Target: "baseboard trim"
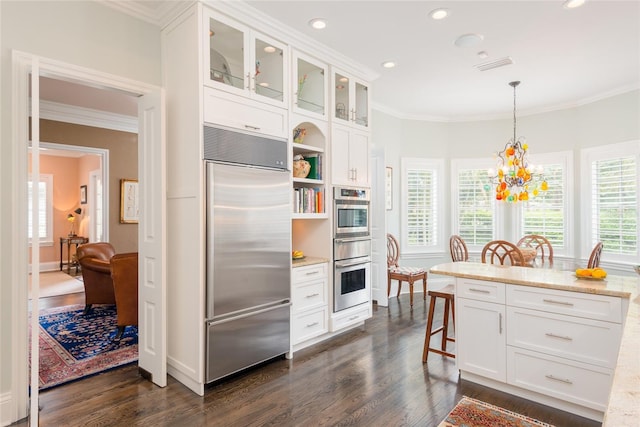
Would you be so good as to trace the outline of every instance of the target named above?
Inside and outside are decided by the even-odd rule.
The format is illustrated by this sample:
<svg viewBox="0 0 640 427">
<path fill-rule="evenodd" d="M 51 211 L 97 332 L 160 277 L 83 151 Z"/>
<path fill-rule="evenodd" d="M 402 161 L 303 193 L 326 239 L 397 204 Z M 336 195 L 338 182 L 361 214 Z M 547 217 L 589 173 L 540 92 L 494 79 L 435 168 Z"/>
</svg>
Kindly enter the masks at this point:
<svg viewBox="0 0 640 427">
<path fill-rule="evenodd" d="M 13 400 L 11 392 L 7 392 L 0 395 L 0 426 L 7 426 L 17 421 L 14 414 L 14 407 Z"/>
</svg>

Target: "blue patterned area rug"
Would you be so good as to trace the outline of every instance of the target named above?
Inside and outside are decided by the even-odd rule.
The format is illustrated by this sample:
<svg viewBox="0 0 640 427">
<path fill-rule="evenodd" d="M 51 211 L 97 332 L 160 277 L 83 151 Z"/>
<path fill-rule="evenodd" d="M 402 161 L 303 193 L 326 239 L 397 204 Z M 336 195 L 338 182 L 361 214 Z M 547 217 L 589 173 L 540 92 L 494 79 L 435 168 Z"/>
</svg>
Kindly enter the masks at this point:
<svg viewBox="0 0 640 427">
<path fill-rule="evenodd" d="M 117 331 L 115 305 L 94 305 L 91 313 L 84 315 L 82 305 L 67 306 L 41 310 L 39 318 L 40 322 L 40 362 L 39 366 L 40 390 L 59 385 L 137 361 L 138 357 L 138 331 L 136 326 L 127 326 L 120 341 L 113 341 Z"/>
</svg>

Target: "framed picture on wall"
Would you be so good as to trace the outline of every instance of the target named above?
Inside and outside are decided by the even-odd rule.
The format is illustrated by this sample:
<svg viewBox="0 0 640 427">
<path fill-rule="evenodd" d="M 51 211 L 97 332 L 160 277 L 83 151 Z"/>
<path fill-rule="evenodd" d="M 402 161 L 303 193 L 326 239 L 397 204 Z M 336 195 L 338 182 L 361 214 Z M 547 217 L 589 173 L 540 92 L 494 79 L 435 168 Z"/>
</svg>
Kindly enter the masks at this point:
<svg viewBox="0 0 640 427">
<path fill-rule="evenodd" d="M 392 184 L 393 175 L 391 167 L 386 167 L 385 180 L 385 204 L 386 210 L 392 210 Z"/>
<path fill-rule="evenodd" d="M 138 223 L 139 219 L 139 205 L 138 182 L 137 180 L 127 179 L 120 179 L 121 189 L 120 223 Z"/>
<path fill-rule="evenodd" d="M 80 203 L 83 204 L 87 204 L 87 187 L 86 185 L 82 185 L 81 187 L 80 185 Z"/>
</svg>

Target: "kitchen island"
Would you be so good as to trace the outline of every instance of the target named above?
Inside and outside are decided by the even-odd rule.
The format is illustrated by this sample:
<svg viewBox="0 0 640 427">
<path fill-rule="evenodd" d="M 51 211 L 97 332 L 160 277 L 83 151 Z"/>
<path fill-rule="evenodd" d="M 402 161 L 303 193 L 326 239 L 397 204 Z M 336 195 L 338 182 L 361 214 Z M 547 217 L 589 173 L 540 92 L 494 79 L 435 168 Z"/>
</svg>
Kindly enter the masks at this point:
<svg viewBox="0 0 640 427">
<path fill-rule="evenodd" d="M 485 347 L 496 354 L 496 360 L 488 360 L 499 368 L 483 370 L 482 363 L 474 364 L 478 359 L 474 351 L 472 363 L 466 362 L 464 354 L 457 361 L 463 378 L 467 379 L 584 416 L 602 420 L 604 426 L 621 426 L 634 425 L 640 417 L 640 278 L 629 276 L 610 276 L 601 281 L 576 278 L 573 271 L 502 266 L 469 262 L 460 262 L 436 265 L 430 269 L 430 273 L 456 277 L 456 327 L 458 351 L 465 353 L 465 335 L 469 341 L 482 339 Z M 533 336 L 532 325 L 548 325 L 561 329 L 568 323 L 587 323 L 579 327 L 591 328 L 597 333 L 605 327 L 612 327 L 611 331 L 602 334 L 602 338 L 619 344 L 619 348 L 608 348 L 593 335 L 587 335 L 588 344 L 595 354 L 591 356 L 588 351 L 568 357 L 572 346 L 585 341 L 584 332 L 577 332 L 575 338 L 562 334 L 546 333 L 557 346 L 556 353 L 547 350 L 536 338 L 517 336 L 520 330 Z M 464 322 L 473 322 L 473 313 L 485 316 L 492 313 L 488 308 L 496 310 L 501 336 L 476 337 L 465 333 Z M 579 386 L 583 372 L 597 376 L 590 384 L 597 380 L 611 389 L 610 394 L 601 389 L 605 386 L 594 387 L 593 393 L 599 396 L 601 404 L 588 404 L 591 395 L 575 397 L 565 389 L 578 386 L 580 394 L 585 387 Z M 558 387 L 542 385 L 528 375 L 537 369 L 543 371 L 554 364 L 566 368 L 563 376 L 545 375 Z M 577 380 L 570 379 L 569 371 L 580 368 Z M 527 324 L 527 315 L 536 321 Z M 545 309 L 542 301 L 551 305 Z M 572 297 L 577 301 L 574 307 Z M 479 296 L 468 295 L 474 292 Z"/>
</svg>

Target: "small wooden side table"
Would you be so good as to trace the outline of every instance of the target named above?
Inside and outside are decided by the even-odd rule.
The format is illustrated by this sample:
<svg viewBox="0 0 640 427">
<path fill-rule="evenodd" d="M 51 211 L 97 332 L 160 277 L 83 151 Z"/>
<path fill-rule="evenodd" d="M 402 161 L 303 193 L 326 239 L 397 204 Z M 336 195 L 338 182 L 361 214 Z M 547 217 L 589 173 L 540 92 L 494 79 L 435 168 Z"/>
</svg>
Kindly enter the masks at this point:
<svg viewBox="0 0 640 427">
<path fill-rule="evenodd" d="M 71 262 L 71 245 L 75 245 L 75 249 L 77 250 L 78 245 L 88 243 L 89 239 L 85 237 L 79 236 L 73 236 L 69 237 L 60 237 L 60 272 L 63 268 L 63 264 L 67 266 L 67 274 L 70 274 L 70 269 L 73 264 L 76 270 L 75 272 L 77 275 L 78 271 L 79 264 L 77 261 Z M 63 244 L 66 244 L 67 250 L 67 261 L 63 263 Z"/>
</svg>

